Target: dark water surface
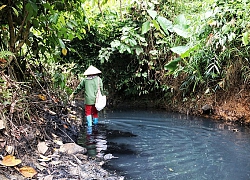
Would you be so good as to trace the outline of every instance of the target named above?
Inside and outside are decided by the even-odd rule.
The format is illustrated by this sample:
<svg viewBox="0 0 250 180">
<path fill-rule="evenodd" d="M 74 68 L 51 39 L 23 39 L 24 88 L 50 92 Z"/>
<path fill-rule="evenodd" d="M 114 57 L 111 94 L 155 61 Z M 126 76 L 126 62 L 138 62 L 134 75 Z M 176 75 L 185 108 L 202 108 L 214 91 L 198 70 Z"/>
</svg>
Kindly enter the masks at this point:
<svg viewBox="0 0 250 180">
<path fill-rule="evenodd" d="M 147 110 L 140 110 L 136 111 L 130 110 L 124 111 L 106 112 L 101 115 L 99 127 L 93 129 L 92 135 L 86 136 L 85 145 L 87 144 L 90 155 L 102 156 L 107 153 L 111 153 L 118 158 L 111 159 L 104 167 L 111 170 L 115 170 L 127 179 L 136 180 L 207 180 L 246 180 L 250 179 L 250 132 L 249 128 L 213 121 L 208 119 L 200 118 L 178 114 Z"/>
</svg>

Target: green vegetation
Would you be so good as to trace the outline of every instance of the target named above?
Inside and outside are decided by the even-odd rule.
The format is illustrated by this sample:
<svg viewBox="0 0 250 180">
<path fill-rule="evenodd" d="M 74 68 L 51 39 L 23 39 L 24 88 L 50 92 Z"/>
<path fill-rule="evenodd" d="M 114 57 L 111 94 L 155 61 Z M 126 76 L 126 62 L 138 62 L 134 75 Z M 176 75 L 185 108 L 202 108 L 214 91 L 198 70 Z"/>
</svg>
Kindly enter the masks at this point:
<svg viewBox="0 0 250 180">
<path fill-rule="evenodd" d="M 4 60 L 0 62 L 1 71 L 19 81 L 31 82 L 40 81 L 46 81 L 45 85 L 59 91 L 58 96 L 66 97 L 72 90 L 74 76 L 82 77 L 82 72 L 91 64 L 102 70 L 105 87 L 111 98 L 119 96 L 126 97 L 137 97 L 143 95 L 150 95 L 164 101 L 178 94 L 184 99 L 198 92 L 213 93 L 219 90 L 227 91 L 236 86 L 249 87 L 250 81 L 249 49 L 250 33 L 250 16 L 249 12 L 250 4 L 248 0 L 227 1 L 213 0 L 191 0 L 128 1 L 103 0 L 94 1 L 82 0 L 72 1 L 68 0 L 50 1 L 33 0 L 12 2 L 5 0 L 0 2 L 0 58 Z"/>
</svg>

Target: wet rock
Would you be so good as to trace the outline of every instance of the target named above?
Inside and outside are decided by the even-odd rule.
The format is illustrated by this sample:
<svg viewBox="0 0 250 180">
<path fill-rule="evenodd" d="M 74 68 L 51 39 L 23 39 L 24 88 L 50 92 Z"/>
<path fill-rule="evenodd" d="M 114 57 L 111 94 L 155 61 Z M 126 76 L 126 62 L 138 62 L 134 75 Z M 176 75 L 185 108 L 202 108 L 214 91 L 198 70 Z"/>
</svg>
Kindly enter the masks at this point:
<svg viewBox="0 0 250 180">
<path fill-rule="evenodd" d="M 203 106 L 202 109 L 203 114 L 211 114 L 213 109 L 212 110 L 212 106 L 208 104 L 207 104 Z"/>
</svg>

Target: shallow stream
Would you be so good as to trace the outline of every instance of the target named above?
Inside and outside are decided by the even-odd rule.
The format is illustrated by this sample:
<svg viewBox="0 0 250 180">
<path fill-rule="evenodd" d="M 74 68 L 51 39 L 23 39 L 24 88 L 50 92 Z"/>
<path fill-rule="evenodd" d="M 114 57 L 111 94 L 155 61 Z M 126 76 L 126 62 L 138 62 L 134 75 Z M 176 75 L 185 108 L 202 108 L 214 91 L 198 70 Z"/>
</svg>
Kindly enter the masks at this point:
<svg viewBox="0 0 250 180">
<path fill-rule="evenodd" d="M 98 126 L 93 128 L 91 134 L 86 134 L 79 139 L 79 143 L 88 148 L 89 155 L 100 157 L 109 153 L 116 157 L 109 160 L 104 167 L 117 172 L 128 180 L 188 180 L 245 180 L 250 179 L 250 130 L 249 128 L 222 122 L 216 122 L 212 120 L 179 114 L 150 110 L 140 110 L 136 111 L 130 110 L 124 111 L 108 111 L 100 115 L 100 122 Z"/>
</svg>

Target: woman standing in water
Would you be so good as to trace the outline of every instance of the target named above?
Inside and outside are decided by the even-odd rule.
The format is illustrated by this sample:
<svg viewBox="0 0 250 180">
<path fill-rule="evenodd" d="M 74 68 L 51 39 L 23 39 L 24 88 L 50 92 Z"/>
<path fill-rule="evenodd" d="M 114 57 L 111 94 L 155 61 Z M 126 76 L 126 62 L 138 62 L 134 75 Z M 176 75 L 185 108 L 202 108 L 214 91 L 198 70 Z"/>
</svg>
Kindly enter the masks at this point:
<svg viewBox="0 0 250 180">
<path fill-rule="evenodd" d="M 86 76 L 80 83 L 74 91 L 70 96 L 70 100 L 73 99 L 76 94 L 83 90 L 84 90 L 84 97 L 85 111 L 85 115 L 87 123 L 88 128 L 91 129 L 92 125 L 97 125 L 98 123 L 98 112 L 95 106 L 96 96 L 99 87 L 103 95 L 103 86 L 102 79 L 97 75 L 101 74 L 101 71 L 95 67 L 91 65 L 84 73 L 85 77 Z"/>
</svg>

